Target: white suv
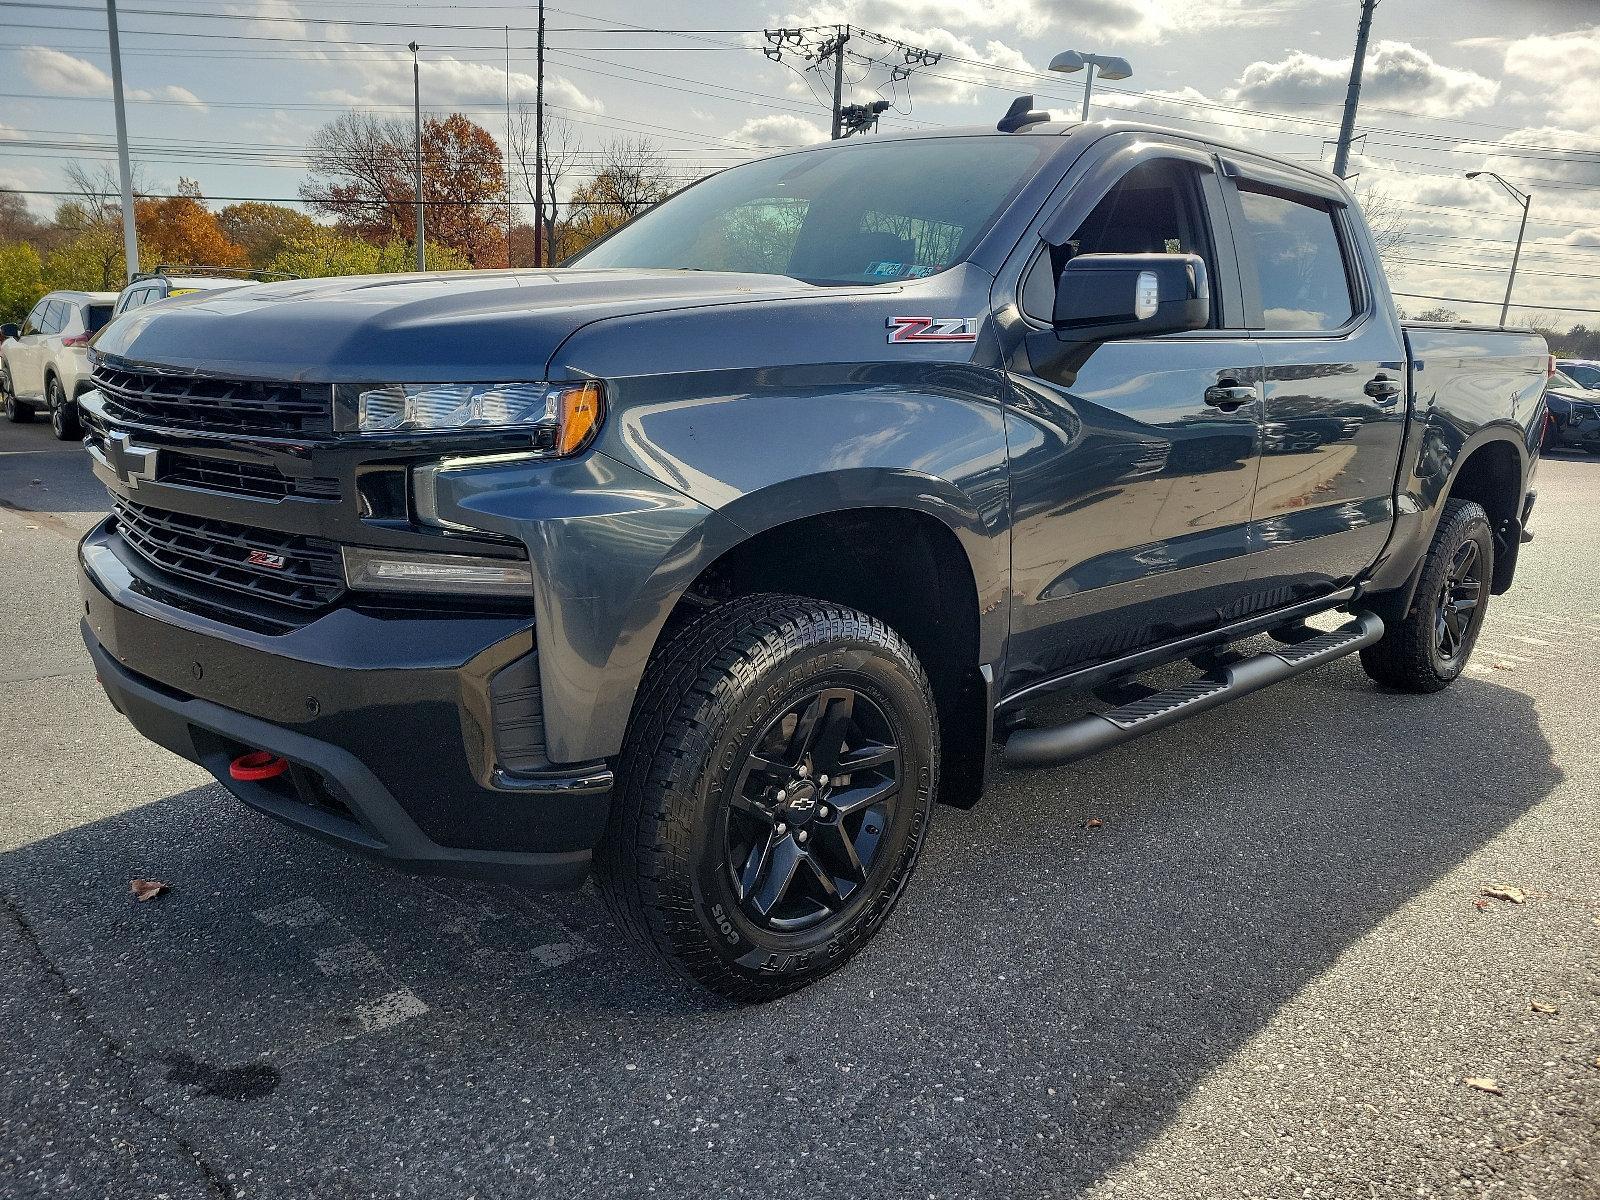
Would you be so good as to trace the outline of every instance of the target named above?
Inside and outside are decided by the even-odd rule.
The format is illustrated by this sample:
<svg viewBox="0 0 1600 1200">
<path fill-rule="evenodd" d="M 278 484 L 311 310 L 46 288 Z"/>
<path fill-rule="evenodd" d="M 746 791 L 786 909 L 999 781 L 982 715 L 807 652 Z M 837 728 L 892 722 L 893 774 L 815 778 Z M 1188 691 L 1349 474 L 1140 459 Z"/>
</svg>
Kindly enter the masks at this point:
<svg viewBox="0 0 1600 1200">
<path fill-rule="evenodd" d="M 87 347 L 90 338 L 111 319 L 117 292 L 56 291 L 48 294 L 36 304 L 19 330 L 14 324 L 0 328 L 9 337 L 0 347 L 0 389 L 7 417 L 14 422 L 30 421 L 37 407 L 47 408 L 56 437 L 67 441 L 81 436 L 76 407 L 77 396 L 91 386 Z"/>
</svg>

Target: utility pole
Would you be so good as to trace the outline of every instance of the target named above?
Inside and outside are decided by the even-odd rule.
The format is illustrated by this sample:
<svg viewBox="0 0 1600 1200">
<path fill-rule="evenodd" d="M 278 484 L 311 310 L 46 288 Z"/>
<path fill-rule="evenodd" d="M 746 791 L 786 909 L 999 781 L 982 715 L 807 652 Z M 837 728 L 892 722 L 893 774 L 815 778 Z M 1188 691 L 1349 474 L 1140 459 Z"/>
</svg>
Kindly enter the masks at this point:
<svg viewBox="0 0 1600 1200">
<path fill-rule="evenodd" d="M 132 186 L 132 178 L 119 41 L 119 34 L 115 0 L 107 0 L 108 34 L 114 96 L 115 123 L 118 149 L 121 201 L 126 268 L 130 282 L 139 271 L 138 244 Z"/>
<path fill-rule="evenodd" d="M 831 140 L 838 140 L 843 136 L 841 114 L 843 73 L 845 47 L 850 37 L 850 27 L 846 25 L 838 28 L 830 48 L 834 58 L 834 78 Z"/>
<path fill-rule="evenodd" d="M 538 7 L 536 49 L 535 164 L 535 236 L 534 255 L 536 268 L 545 265 L 545 223 L 543 151 L 545 15 L 544 0 L 539 0 Z"/>
<path fill-rule="evenodd" d="M 1341 179 L 1348 178 L 1348 161 L 1359 100 L 1364 62 L 1366 54 L 1372 19 L 1378 0 L 1362 0 L 1362 7 L 1350 77 L 1343 112 L 1332 172 Z"/>
<path fill-rule="evenodd" d="M 506 129 L 504 175 L 506 190 L 506 230 L 507 268 L 511 268 L 511 241 L 515 208 L 511 201 L 512 159 L 512 115 L 510 95 L 510 62 L 509 25 L 504 28 L 505 48 L 505 65 L 504 78 Z"/>
<path fill-rule="evenodd" d="M 416 177 L 415 181 L 416 195 L 415 206 L 416 212 L 415 227 L 416 265 L 419 272 L 426 271 L 424 176 L 423 161 L 422 125 L 420 111 L 420 75 L 417 55 L 419 47 L 414 41 L 408 45 L 413 54 L 414 82 L 414 136 Z"/>
<path fill-rule="evenodd" d="M 1500 323 L 1502 328 L 1507 326 L 1512 293 L 1531 206 L 1531 195 L 1515 187 L 1494 171 L 1473 171 L 1466 173 L 1466 178 L 1470 180 L 1485 176 L 1491 178 L 1509 193 L 1522 207 L 1522 215 L 1504 298 Z"/>
</svg>

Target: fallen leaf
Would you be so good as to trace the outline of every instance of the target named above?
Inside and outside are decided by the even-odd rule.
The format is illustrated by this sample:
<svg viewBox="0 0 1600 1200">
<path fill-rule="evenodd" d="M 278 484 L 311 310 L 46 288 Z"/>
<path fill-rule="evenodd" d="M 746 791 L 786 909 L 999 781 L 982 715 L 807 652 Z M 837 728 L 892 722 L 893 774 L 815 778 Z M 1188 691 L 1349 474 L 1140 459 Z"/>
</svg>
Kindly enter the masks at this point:
<svg viewBox="0 0 1600 1200">
<path fill-rule="evenodd" d="M 135 878 L 130 881 L 130 889 L 138 902 L 147 902 L 169 891 L 169 885 L 164 882 L 157 880 Z"/>
<path fill-rule="evenodd" d="M 1469 1077 L 1462 1080 L 1466 1085 L 1476 1090 L 1495 1095 L 1503 1095 L 1502 1089 L 1495 1079 L 1487 1077 Z"/>
<path fill-rule="evenodd" d="M 1101 828 L 1103 824 L 1102 820 L 1097 817 L 1092 817 L 1085 820 L 1084 824 L 1084 828 L 1089 829 Z"/>
<path fill-rule="evenodd" d="M 1510 671 L 1515 668 L 1509 663 L 1497 661 L 1491 664 L 1493 670 Z"/>
<path fill-rule="evenodd" d="M 1497 885 L 1485 888 L 1479 893 L 1486 898 L 1503 900 L 1516 904 L 1522 904 L 1526 898 L 1525 894 L 1519 889 L 1514 887 Z"/>
<path fill-rule="evenodd" d="M 1479 911 L 1486 911 L 1491 907 L 1490 902 L 1486 899 L 1480 898 L 1474 901 L 1474 907 Z"/>
<path fill-rule="evenodd" d="M 1556 1005 L 1535 1000 L 1530 1003 L 1531 1011 L 1536 1013 L 1553 1014 L 1558 1013 L 1559 1009 Z"/>
</svg>

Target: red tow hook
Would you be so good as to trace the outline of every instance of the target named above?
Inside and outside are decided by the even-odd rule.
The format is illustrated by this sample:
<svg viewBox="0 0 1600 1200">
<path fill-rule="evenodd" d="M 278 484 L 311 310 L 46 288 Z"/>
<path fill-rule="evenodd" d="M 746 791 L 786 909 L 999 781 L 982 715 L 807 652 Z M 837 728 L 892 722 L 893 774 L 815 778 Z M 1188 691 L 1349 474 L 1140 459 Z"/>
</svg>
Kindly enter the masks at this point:
<svg viewBox="0 0 1600 1200">
<path fill-rule="evenodd" d="M 279 776 L 288 770 L 289 764 L 286 760 L 267 751 L 254 751 L 237 757 L 230 763 L 229 772 L 233 779 L 239 781 L 261 781 Z"/>
</svg>

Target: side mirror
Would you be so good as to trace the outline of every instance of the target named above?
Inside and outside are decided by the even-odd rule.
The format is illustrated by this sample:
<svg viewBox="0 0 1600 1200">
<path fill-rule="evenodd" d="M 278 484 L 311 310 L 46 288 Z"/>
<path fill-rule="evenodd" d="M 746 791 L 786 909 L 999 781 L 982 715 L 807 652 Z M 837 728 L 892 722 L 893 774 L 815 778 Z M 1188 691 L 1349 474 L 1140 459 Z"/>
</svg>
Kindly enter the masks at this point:
<svg viewBox="0 0 1600 1200">
<path fill-rule="evenodd" d="M 5 323 L 0 325 L 0 339 L 12 339 L 20 336 L 20 327 L 15 323 Z"/>
<path fill-rule="evenodd" d="M 1209 324 L 1209 283 L 1204 261 L 1194 254 L 1085 254 L 1068 260 L 1059 278 L 1053 313 L 1053 330 L 1030 334 L 1028 342 L 1035 369 L 1074 374 L 1097 346 L 1107 341 L 1146 337 L 1204 328 Z"/>
</svg>

